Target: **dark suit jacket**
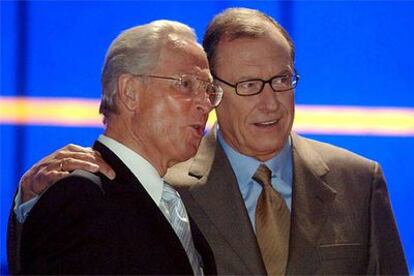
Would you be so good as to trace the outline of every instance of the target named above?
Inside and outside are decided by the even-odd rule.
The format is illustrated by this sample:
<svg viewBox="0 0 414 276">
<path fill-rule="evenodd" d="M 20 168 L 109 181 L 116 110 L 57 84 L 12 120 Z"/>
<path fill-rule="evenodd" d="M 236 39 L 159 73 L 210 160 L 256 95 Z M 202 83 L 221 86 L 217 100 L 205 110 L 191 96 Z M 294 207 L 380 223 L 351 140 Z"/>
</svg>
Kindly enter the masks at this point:
<svg viewBox="0 0 414 276">
<path fill-rule="evenodd" d="M 311 140 L 292 134 L 293 152 L 293 186 L 289 256 L 287 274 L 408 274 L 402 247 L 394 220 L 382 172 L 378 164 L 345 150 L 326 144 Z M 214 253 L 219 274 L 265 274 L 265 270 L 256 238 L 231 166 L 221 147 L 216 141 L 216 130 L 214 129 L 203 139 L 196 157 L 178 165 L 169 170 L 165 179 L 170 183 L 183 186 L 180 192 L 189 211 L 207 239 Z"/>
<path fill-rule="evenodd" d="M 184 249 L 174 231 L 162 213 L 140 183 L 119 158 L 101 143 L 96 142 L 94 147 L 101 153 L 103 158 L 116 172 L 116 179 L 112 181 L 99 174 L 93 174 L 83 171 L 76 171 L 49 188 L 40 198 L 31 211 L 23 226 L 21 237 L 21 249 L 20 253 L 21 273 L 39 274 L 89 274 L 93 273 L 104 274 L 192 274 L 192 269 Z M 205 274 L 216 273 L 214 259 L 210 248 L 195 224 L 191 223 L 193 238 L 198 252 L 202 254 Z"/>
</svg>

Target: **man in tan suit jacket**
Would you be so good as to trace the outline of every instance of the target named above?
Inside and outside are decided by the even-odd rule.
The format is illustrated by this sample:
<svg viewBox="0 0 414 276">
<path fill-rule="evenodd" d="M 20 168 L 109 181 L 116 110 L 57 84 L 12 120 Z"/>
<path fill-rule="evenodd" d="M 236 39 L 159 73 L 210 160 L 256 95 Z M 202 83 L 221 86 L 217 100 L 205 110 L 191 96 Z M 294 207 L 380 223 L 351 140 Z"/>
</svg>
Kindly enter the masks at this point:
<svg viewBox="0 0 414 276">
<path fill-rule="evenodd" d="M 345 150 L 291 133 L 294 171 L 289 256 L 287 274 L 320 275 L 347 274 L 408 274 L 401 245 L 391 209 L 384 179 L 380 166 L 376 162 L 363 158 Z M 170 169 L 165 179 L 170 183 L 183 186 L 179 191 L 189 211 L 202 230 L 214 252 L 219 274 L 266 274 L 260 251 L 244 205 L 234 172 L 222 148 L 216 141 L 216 127 L 203 140 L 195 157 Z"/>
<path fill-rule="evenodd" d="M 237 177 L 243 166 L 236 170 L 235 159 L 227 152 L 233 152 L 242 159 L 258 165 L 271 163 L 275 159 L 286 167 L 291 176 L 287 181 L 287 189 L 279 194 L 283 199 L 290 212 L 290 233 L 288 237 L 288 256 L 284 274 L 408 274 L 402 247 L 394 220 L 382 171 L 378 163 L 336 147 L 301 137 L 291 131 L 294 117 L 294 92 L 298 79 L 294 66 L 294 45 L 288 34 L 278 23 L 268 16 L 255 10 L 241 8 L 225 10 L 211 21 L 205 35 L 203 45 L 208 57 L 213 77 L 224 90 L 223 102 L 216 108 L 218 123 L 203 140 L 195 157 L 170 169 L 165 177 L 165 181 L 180 187 L 180 192 L 187 208 L 209 243 L 214 253 L 219 274 L 268 274 L 263 252 L 258 242 L 259 238 L 254 220 L 257 198 L 251 200 L 240 188 L 246 184 L 248 189 L 262 189 L 256 181 L 239 182 Z M 76 155 L 64 149 L 57 152 L 32 168 L 21 181 L 23 195 L 41 191 L 53 182 L 56 174 L 47 177 L 47 172 L 59 172 L 98 163 L 102 171 L 108 172 L 108 168 L 89 150 L 76 148 Z M 280 182 L 272 180 L 271 187 L 278 192 Z M 79 159 L 88 161 L 79 164 Z"/>
</svg>

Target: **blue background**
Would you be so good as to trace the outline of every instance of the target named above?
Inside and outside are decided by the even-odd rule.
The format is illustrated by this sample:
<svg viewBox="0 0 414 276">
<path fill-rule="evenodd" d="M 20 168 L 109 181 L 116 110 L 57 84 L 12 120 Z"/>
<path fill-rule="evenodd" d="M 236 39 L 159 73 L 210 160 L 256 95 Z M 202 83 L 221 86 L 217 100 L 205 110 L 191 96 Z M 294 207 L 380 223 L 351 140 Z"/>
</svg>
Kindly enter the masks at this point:
<svg viewBox="0 0 414 276">
<path fill-rule="evenodd" d="M 201 40 L 208 22 L 213 16 L 225 8 L 235 6 L 256 8 L 274 17 L 289 31 L 295 41 L 297 52 L 297 67 L 302 77 L 295 97 L 298 104 L 414 107 L 414 99 L 412 85 L 414 70 L 414 2 L 410 1 L 281 1 L 109 1 L 1 1 L 1 83 L 0 92 L 2 96 L 28 96 L 98 98 L 100 94 L 100 70 L 106 50 L 112 40 L 121 30 L 161 18 L 181 21 L 193 27 Z M 1 153 L 0 168 L 1 210 L 0 214 L 1 272 L 6 274 L 6 222 L 14 191 L 20 177 L 31 165 L 45 155 L 68 143 L 90 145 L 102 129 L 96 128 L 54 127 L 0 124 Z M 341 146 L 380 162 L 384 169 L 394 210 L 410 269 L 414 271 L 414 247 L 412 211 L 412 198 L 414 194 L 412 168 L 414 161 L 414 137 L 306 135 Z"/>
</svg>

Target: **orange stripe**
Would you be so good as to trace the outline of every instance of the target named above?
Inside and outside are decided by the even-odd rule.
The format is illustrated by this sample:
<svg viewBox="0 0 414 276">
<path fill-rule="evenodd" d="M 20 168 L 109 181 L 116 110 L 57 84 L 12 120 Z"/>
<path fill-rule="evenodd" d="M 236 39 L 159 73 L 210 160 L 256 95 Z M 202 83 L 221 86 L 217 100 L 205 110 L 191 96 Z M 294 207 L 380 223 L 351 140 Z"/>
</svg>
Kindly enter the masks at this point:
<svg viewBox="0 0 414 276">
<path fill-rule="evenodd" d="M 392 136 L 414 136 L 414 108 L 373 107 L 334 106 L 314 106 L 298 105 L 295 121 L 295 128 L 298 132 L 312 134 L 329 134 L 352 135 L 369 135 Z"/>
<path fill-rule="evenodd" d="M 370 107 L 298 105 L 297 107 L 294 128 L 297 132 L 311 134 L 356 135 L 403 136 L 414 136 L 414 108 Z M 98 114 L 99 100 L 95 99 L 67 98 L 32 98 L 10 97 L 0 97 L 0 124 L 19 124 L 86 127 L 102 127 L 102 117 Z M 215 112 L 211 112 L 207 127 L 211 127 L 216 120 Z"/>
<path fill-rule="evenodd" d="M 95 127 L 102 125 L 101 120 L 102 122 L 101 116 L 98 114 L 99 100 L 93 99 L 56 98 L 33 98 L 11 97 L 0 97 L 0 123 L 7 124 L 24 124 L 39 125 L 68 126 Z"/>
</svg>

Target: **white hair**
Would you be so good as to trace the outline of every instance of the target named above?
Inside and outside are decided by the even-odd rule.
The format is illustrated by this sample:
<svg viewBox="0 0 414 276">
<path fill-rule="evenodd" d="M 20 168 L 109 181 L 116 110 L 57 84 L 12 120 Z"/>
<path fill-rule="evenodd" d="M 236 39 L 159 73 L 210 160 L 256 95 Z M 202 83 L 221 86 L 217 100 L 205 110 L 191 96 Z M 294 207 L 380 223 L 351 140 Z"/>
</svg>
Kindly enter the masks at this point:
<svg viewBox="0 0 414 276">
<path fill-rule="evenodd" d="M 156 67 L 162 47 L 167 40 L 191 40 L 196 42 L 196 36 L 194 30 L 188 26 L 179 22 L 166 20 L 157 20 L 147 24 L 134 27 L 123 31 L 111 44 L 107 52 L 102 72 L 102 97 L 99 112 L 106 117 L 111 113 L 118 112 L 115 103 L 115 98 L 117 94 L 117 82 L 120 75 L 125 73 L 138 74 L 146 74 Z"/>
</svg>

